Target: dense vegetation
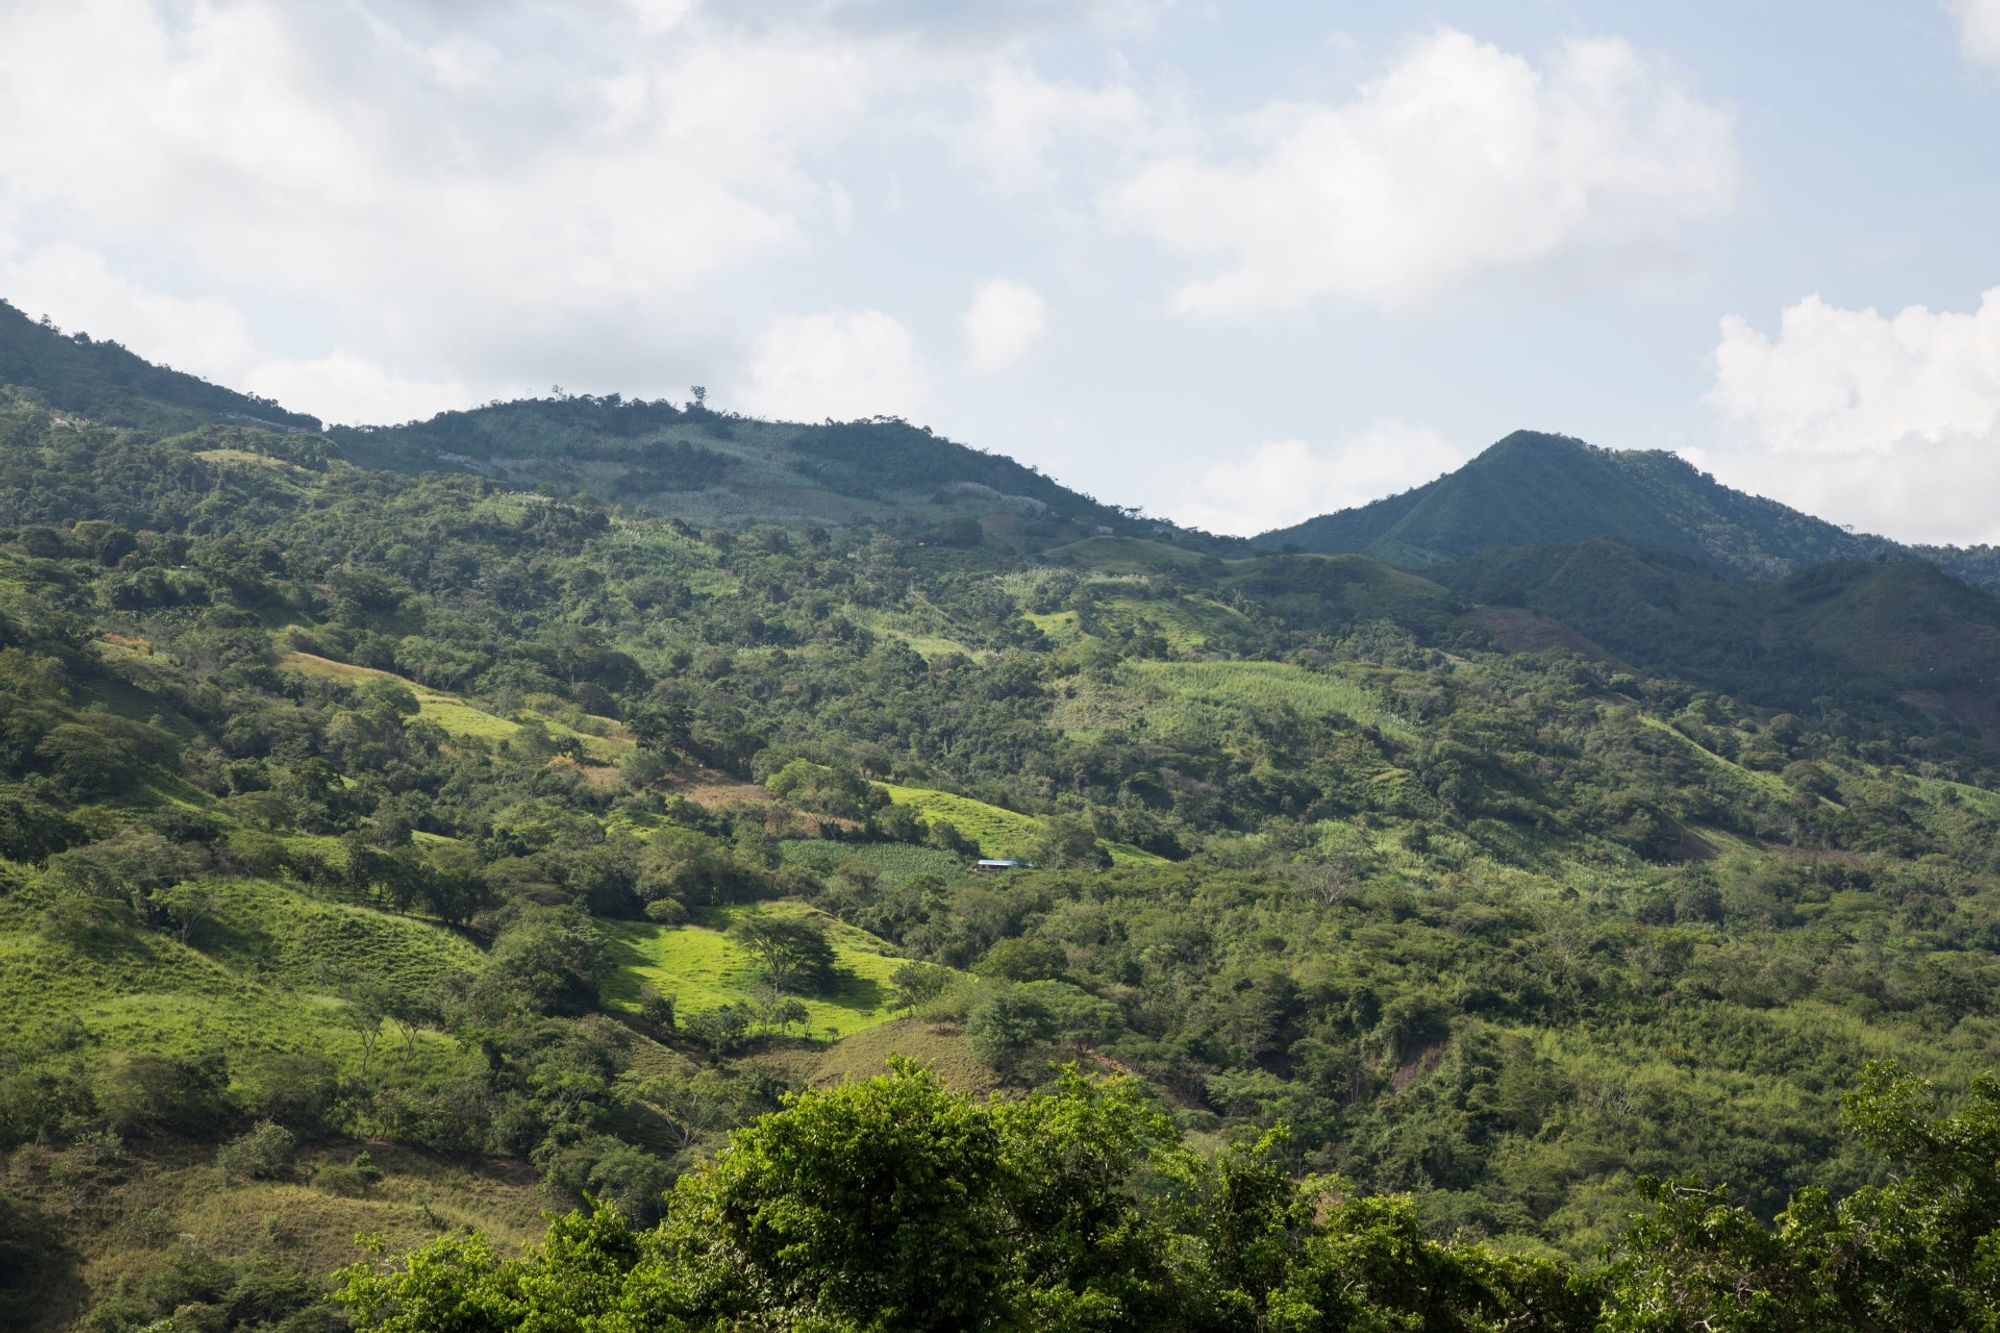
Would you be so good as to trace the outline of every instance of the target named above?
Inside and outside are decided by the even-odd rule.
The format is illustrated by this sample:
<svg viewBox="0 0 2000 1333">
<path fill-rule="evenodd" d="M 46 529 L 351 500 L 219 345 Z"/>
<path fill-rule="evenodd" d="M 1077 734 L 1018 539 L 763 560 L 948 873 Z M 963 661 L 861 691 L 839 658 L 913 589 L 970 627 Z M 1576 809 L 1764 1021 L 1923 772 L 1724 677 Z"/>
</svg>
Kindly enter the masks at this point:
<svg viewBox="0 0 2000 1333">
<path fill-rule="evenodd" d="M 1417 575 L 1353 555 L 1243 552 L 1068 493 L 1035 474 L 894 422 L 779 427 L 689 406 L 555 397 L 375 432 L 309 433 L 156 368 L 120 378 L 123 352 L 0 320 L 0 609 L 0 1321 L 55 1328 L 384 1328 L 788 1326 L 1680 1328 L 1947 1327 L 1993 1318 L 1995 981 L 2000 981 L 2000 609 L 1989 594 L 1902 558 L 1837 561 L 1752 584 L 1688 553 L 1607 543 L 1490 551 Z M 1033 870 L 972 874 L 979 855 L 1029 860 Z"/>
</svg>

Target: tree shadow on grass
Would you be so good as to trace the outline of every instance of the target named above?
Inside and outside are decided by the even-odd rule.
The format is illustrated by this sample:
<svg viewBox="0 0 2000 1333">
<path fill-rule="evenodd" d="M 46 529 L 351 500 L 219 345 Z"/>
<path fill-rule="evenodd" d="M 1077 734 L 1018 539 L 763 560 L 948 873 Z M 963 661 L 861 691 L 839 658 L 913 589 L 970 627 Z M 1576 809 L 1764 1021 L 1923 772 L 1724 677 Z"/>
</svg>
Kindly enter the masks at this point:
<svg viewBox="0 0 2000 1333">
<path fill-rule="evenodd" d="M 0 1327 L 12 1329 L 67 1328 L 80 1308 L 86 1293 L 80 1276 L 78 1256 L 58 1239 L 53 1225 L 32 1202 L 0 1194 Z"/>
</svg>

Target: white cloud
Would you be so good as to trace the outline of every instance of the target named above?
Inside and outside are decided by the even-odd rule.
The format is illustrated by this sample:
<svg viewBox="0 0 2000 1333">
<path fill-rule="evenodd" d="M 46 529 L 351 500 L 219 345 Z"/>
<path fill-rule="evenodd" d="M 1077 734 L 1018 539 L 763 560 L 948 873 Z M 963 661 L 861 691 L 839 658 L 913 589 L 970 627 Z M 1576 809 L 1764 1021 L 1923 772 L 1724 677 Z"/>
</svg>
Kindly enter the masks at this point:
<svg viewBox="0 0 2000 1333">
<path fill-rule="evenodd" d="M 1295 438 L 1258 444 L 1240 459 L 1203 467 L 1179 503 L 1167 508 L 1173 519 L 1217 533 L 1247 536 L 1296 524 L 1304 519 L 1373 501 L 1431 480 L 1465 462 L 1470 453 L 1429 429 L 1388 420 L 1335 444 L 1317 447 Z"/>
<path fill-rule="evenodd" d="M 992 373 L 1008 369 L 1026 357 L 1047 330 L 1047 303 L 1038 291 L 1021 283 L 996 278 L 983 284 L 960 320 L 967 347 L 967 364 L 977 372 Z"/>
<path fill-rule="evenodd" d="M 1968 61 L 2000 67 L 2000 0 L 1951 0 L 1948 6 L 1957 27 L 1961 52 Z"/>
<path fill-rule="evenodd" d="M 1442 31 L 1413 45 L 1389 70 L 1342 105 L 1273 104 L 1243 122 L 1235 152 L 1159 159 L 1113 186 L 1103 201 L 1106 218 L 1208 268 L 1179 289 L 1174 304 L 1188 315 L 1240 316 L 1292 309 L 1327 300 L 1407 307 L 1496 275 L 1578 267 L 1623 270 L 1656 265 L 1685 225 L 1730 207 L 1739 171 L 1731 111 L 1697 96 L 1675 73 L 1616 39 L 1567 40 L 1541 68 L 1460 32 Z"/>
<path fill-rule="evenodd" d="M 723 367 L 682 362 L 692 342 L 729 356 L 735 305 L 716 293 L 748 268 L 796 252 L 841 226 L 851 206 L 834 164 L 841 146 L 884 127 L 881 108 L 913 90 L 962 97 L 963 69 L 915 58 L 923 35 L 894 26 L 855 32 L 815 21 L 757 23 L 733 6 L 632 0 L 628 8 L 550 8 L 522 0 L 471 7 L 398 8 L 384 3 L 266 6 L 203 0 L 24 0 L 0 7 L 0 219 L 27 244 L 63 239 L 100 255 L 127 286 L 216 294 L 257 348 L 202 366 L 211 372 L 233 360 L 392 365 L 428 384 L 473 384 L 478 396 L 521 381 L 583 380 L 597 362 L 652 367 L 664 383 L 601 385 L 656 392 Z M 48 306 L 59 322 L 139 342 L 120 310 L 101 320 L 90 299 L 61 295 Z M 335 414 L 348 417 L 383 400 L 345 370 L 323 381 L 358 393 Z M 184 339 L 144 349 L 187 364 Z M 589 338 L 615 328 L 615 351 Z"/>
<path fill-rule="evenodd" d="M 1066 152 L 1112 147 L 1130 151 L 1158 135 L 1162 109 L 1124 81 L 1098 86 L 1047 79 L 1028 66 L 1011 63 L 990 69 L 977 87 L 976 111 L 967 124 L 945 126 L 960 155 L 995 189 L 1010 193 L 1052 189 L 1058 182 L 1057 165 Z"/>
<path fill-rule="evenodd" d="M 296 410 L 311 413 L 331 422 L 346 424 L 389 424 L 425 419 L 441 411 L 469 406 L 478 396 L 464 383 L 419 381 L 401 377 L 367 359 L 341 349 L 325 357 L 293 360 L 264 360 L 246 375 L 240 387 Z"/>
<path fill-rule="evenodd" d="M 1714 360 L 1715 379 L 1706 401 L 1736 433 L 1714 457 L 1717 474 L 1823 516 L 1910 541 L 2000 541 L 1993 498 L 2000 493 L 2000 288 L 1994 288 L 1970 314 L 1912 306 L 1892 315 L 1834 307 L 1814 295 L 1784 310 L 1774 339 L 1735 316 L 1724 318 Z"/>
<path fill-rule="evenodd" d="M 32 318 L 46 314 L 67 329 L 115 339 L 137 353 L 218 382 L 229 383 L 246 372 L 256 355 L 244 317 L 231 301 L 219 296 L 182 297 L 143 289 L 113 271 L 103 255 L 85 246 L 60 242 L 16 256 L 0 257 L 0 295 Z"/>
<path fill-rule="evenodd" d="M 732 387 L 720 404 L 779 420 L 816 421 L 826 417 L 847 420 L 878 415 L 919 416 L 928 398 L 927 374 L 914 337 L 900 322 L 879 310 L 779 316 L 756 338 L 745 382 Z"/>
</svg>

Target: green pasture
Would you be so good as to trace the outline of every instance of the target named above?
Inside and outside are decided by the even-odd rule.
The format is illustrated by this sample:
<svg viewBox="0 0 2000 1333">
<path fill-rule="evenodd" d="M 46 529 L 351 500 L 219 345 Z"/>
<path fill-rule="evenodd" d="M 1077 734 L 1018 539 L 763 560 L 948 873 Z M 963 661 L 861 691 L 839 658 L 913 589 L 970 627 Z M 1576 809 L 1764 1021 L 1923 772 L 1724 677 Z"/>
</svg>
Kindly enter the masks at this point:
<svg viewBox="0 0 2000 1333">
<path fill-rule="evenodd" d="M 838 981 L 827 994 L 800 997 L 808 1012 L 807 1031 L 812 1038 L 843 1037 L 892 1018 L 890 978 L 907 961 L 876 936 L 836 921 L 797 901 L 699 909 L 688 924 L 670 928 L 649 923 L 602 921 L 598 925 L 611 944 L 617 971 L 602 990 L 609 1005 L 636 1012 L 642 985 L 674 997 L 681 1016 L 715 1009 L 733 1002 L 756 1003 L 765 992 L 765 979 L 757 959 L 727 934 L 729 925 L 742 915 L 819 915 L 836 950 Z"/>
</svg>

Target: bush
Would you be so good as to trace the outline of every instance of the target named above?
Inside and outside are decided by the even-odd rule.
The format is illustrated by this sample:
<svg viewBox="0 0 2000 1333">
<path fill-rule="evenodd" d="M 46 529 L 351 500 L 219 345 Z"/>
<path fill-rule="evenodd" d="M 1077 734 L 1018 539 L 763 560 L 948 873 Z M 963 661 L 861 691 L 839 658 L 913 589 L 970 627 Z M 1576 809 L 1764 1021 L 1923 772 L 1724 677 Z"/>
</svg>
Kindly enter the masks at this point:
<svg viewBox="0 0 2000 1333">
<path fill-rule="evenodd" d="M 676 997 L 672 995 L 663 995 L 648 984 L 642 987 L 639 1008 L 639 1016 L 647 1025 L 659 1031 L 670 1032 L 676 1029 Z"/>
<path fill-rule="evenodd" d="M 364 1151 L 357 1154 L 348 1165 L 329 1164 L 313 1171 L 310 1182 L 314 1188 L 345 1197 L 361 1197 L 383 1178 L 383 1172 L 373 1162 L 369 1153 Z"/>
<path fill-rule="evenodd" d="M 112 1071 L 98 1098 L 112 1129 L 127 1134 L 174 1132 L 205 1134 L 225 1115 L 229 1074 L 226 1058 L 218 1051 L 191 1058 L 171 1057 L 154 1054 L 134 1054 Z"/>
<path fill-rule="evenodd" d="M 644 914 L 648 920 L 667 926 L 675 926 L 683 923 L 687 918 L 687 910 L 683 903 L 672 897 L 660 897 L 646 904 Z"/>
<path fill-rule="evenodd" d="M 226 1177 L 277 1180 L 289 1177 L 294 1171 L 297 1141 L 291 1131 L 267 1119 L 247 1133 L 233 1140 L 218 1151 L 216 1163 Z"/>
</svg>

